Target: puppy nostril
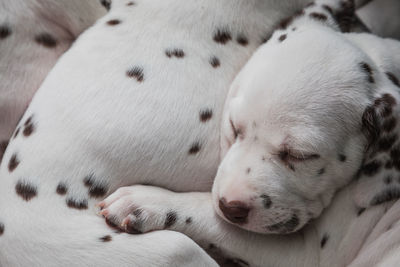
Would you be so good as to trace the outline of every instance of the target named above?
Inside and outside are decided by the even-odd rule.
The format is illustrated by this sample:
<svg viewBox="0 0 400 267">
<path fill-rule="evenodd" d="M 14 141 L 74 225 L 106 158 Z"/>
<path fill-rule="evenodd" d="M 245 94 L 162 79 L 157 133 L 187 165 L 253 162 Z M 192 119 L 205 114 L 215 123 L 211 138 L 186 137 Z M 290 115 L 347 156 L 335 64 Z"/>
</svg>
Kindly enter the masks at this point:
<svg viewBox="0 0 400 267">
<path fill-rule="evenodd" d="M 226 202 L 225 198 L 221 198 L 219 201 L 219 207 L 222 212 L 226 218 L 227 219 L 233 223 L 241 224 L 246 222 L 250 208 L 244 203 L 240 201 L 234 201 Z"/>
</svg>

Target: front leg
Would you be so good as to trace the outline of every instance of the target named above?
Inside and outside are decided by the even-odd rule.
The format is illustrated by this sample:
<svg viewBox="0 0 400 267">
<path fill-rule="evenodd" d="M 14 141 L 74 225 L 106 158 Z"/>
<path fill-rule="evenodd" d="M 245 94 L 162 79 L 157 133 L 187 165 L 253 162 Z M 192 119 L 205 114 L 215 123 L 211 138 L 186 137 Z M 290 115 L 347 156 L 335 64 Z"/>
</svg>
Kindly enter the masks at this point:
<svg viewBox="0 0 400 267">
<path fill-rule="evenodd" d="M 223 259 L 216 257 L 222 264 L 227 261 L 234 262 L 238 265 L 247 266 L 318 266 L 318 248 L 312 244 L 318 244 L 312 230 L 304 231 L 289 235 L 262 235 L 243 230 L 222 220 L 213 210 L 211 193 L 194 192 L 190 193 L 178 193 L 155 187 L 138 185 L 134 186 L 121 188 L 100 203 L 101 213 L 111 225 L 119 228 L 124 231 L 135 234 L 158 230 L 167 229 L 181 232 L 189 236 L 213 256 L 223 255 Z"/>
</svg>

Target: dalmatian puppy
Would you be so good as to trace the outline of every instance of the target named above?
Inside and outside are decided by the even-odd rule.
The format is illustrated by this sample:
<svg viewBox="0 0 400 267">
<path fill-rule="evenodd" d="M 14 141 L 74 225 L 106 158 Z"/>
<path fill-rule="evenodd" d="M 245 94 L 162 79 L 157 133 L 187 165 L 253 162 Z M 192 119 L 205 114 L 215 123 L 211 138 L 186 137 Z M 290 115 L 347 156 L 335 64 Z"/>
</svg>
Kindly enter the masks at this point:
<svg viewBox="0 0 400 267">
<path fill-rule="evenodd" d="M 74 0 L 65 1 L 61 0 L 14 0 L 0 2 L 0 93 L 0 162 L 13 131 L 28 105 L 32 97 L 58 58 L 68 49 L 79 34 L 95 22 L 100 17 L 107 11 L 100 4 L 98 0 L 88 0 L 84 1 Z"/>
<path fill-rule="evenodd" d="M 400 42 L 389 39 L 384 39 L 368 34 L 341 34 L 334 15 L 337 10 L 350 7 L 351 1 L 321 1 L 314 3 L 294 17 L 284 21 L 268 42 L 257 50 L 235 79 L 230 89 L 224 111 L 221 134 L 221 162 L 211 192 L 178 193 L 156 187 L 139 185 L 121 188 L 99 203 L 102 215 L 128 233 L 138 234 L 167 228 L 186 234 L 212 254 L 223 255 L 222 264 L 235 263 L 242 266 L 391 266 L 400 261 L 398 252 L 400 248 L 400 201 L 395 202 L 400 196 L 400 107 L 400 81 Z"/>
<path fill-rule="evenodd" d="M 56 64 L 40 87 L 12 135 L 0 168 L 0 261 L 2 266 L 209 266 L 216 266 L 216 262 L 190 238 L 175 231 L 160 231 L 138 236 L 132 236 L 108 227 L 96 213 L 95 204 L 120 187 L 136 184 L 150 184 L 178 191 L 210 191 L 219 162 L 219 127 L 224 104 L 231 82 L 255 50 L 270 37 L 276 24 L 282 19 L 302 9 L 309 0 L 283 1 L 261 0 L 116 0 L 103 2 L 111 10 L 82 34 Z M 163 224 L 167 230 L 174 222 L 174 214 L 165 215 Z M 17 31 L 16 27 L 8 37 L 0 42 L 9 42 Z M 108 216 L 108 224 L 119 223 Z"/>
</svg>

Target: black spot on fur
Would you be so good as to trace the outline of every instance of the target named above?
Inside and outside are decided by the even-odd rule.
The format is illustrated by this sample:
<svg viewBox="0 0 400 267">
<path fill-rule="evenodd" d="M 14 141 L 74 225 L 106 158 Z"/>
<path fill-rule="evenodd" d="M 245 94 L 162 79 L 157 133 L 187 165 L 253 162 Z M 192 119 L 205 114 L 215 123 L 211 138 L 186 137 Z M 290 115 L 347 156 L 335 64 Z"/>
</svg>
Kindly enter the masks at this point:
<svg viewBox="0 0 400 267">
<path fill-rule="evenodd" d="M 9 172 L 13 172 L 16 169 L 20 162 L 17 156 L 17 154 L 13 154 L 10 159 L 8 164 L 8 168 Z"/>
<path fill-rule="evenodd" d="M 294 19 L 305 14 L 304 10 L 300 10 L 296 12 L 295 12 L 293 16 L 289 17 L 286 18 L 280 21 L 278 25 L 277 29 L 284 30 L 294 21 Z"/>
<path fill-rule="evenodd" d="M 201 147 L 200 143 L 199 142 L 195 142 L 190 148 L 188 153 L 192 155 L 198 153 L 200 151 Z"/>
<path fill-rule="evenodd" d="M 242 35 L 239 35 L 236 40 L 238 44 L 242 45 L 243 46 L 247 46 L 249 42 L 246 36 Z"/>
<path fill-rule="evenodd" d="M 18 181 L 15 187 L 15 190 L 18 195 L 23 199 L 26 201 L 28 201 L 30 200 L 37 195 L 37 187 L 25 181 Z"/>
<path fill-rule="evenodd" d="M 184 51 L 181 49 L 167 49 L 165 52 L 166 56 L 170 58 L 173 57 L 179 58 L 183 58 L 185 55 Z"/>
<path fill-rule="evenodd" d="M 370 145 L 371 145 L 377 140 L 379 135 L 380 135 L 380 129 L 378 126 L 378 118 L 376 113 L 374 107 L 370 106 L 368 106 L 364 112 L 362 118 L 362 129 L 368 140 Z"/>
<path fill-rule="evenodd" d="M 373 75 L 372 69 L 369 64 L 365 63 L 366 62 L 361 62 L 360 65 L 361 69 L 367 74 L 368 80 L 370 83 L 374 83 L 375 81 Z"/>
<path fill-rule="evenodd" d="M 0 222 L 0 236 L 3 235 L 5 228 L 4 224 Z"/>
<path fill-rule="evenodd" d="M 269 41 L 272 36 L 272 35 L 273 34 L 269 33 L 267 34 L 261 38 L 261 44 L 263 44 Z"/>
<path fill-rule="evenodd" d="M 47 33 L 42 33 L 40 34 L 35 36 L 35 41 L 39 44 L 47 48 L 52 48 L 56 47 L 58 42 L 57 41 L 51 34 Z"/>
<path fill-rule="evenodd" d="M 396 118 L 392 117 L 391 117 L 387 119 L 383 122 L 382 126 L 382 130 L 387 132 L 391 132 L 395 128 L 397 123 Z"/>
<path fill-rule="evenodd" d="M 251 168 L 247 168 L 246 170 L 246 174 L 249 174 L 251 172 Z"/>
<path fill-rule="evenodd" d="M 366 208 L 359 208 L 357 212 L 357 216 L 359 216 L 365 212 Z"/>
<path fill-rule="evenodd" d="M 213 114 L 213 113 L 211 109 L 203 109 L 205 110 L 201 110 L 199 116 L 200 116 L 200 120 L 201 122 L 205 122 L 211 119 Z"/>
<path fill-rule="evenodd" d="M 324 4 L 323 6 L 322 4 L 322 8 L 329 12 L 332 16 L 333 12 L 333 9 L 329 6 Z"/>
<path fill-rule="evenodd" d="M 271 198 L 267 195 L 265 194 L 263 194 L 259 197 L 262 198 L 262 201 L 264 208 L 268 209 L 272 206 L 272 202 Z"/>
<path fill-rule="evenodd" d="M 392 178 L 393 180 L 392 176 L 388 175 L 386 177 L 385 175 L 383 182 L 384 180 L 384 184 L 388 185 L 392 183 Z"/>
<path fill-rule="evenodd" d="M 313 12 L 309 14 L 310 17 L 317 20 L 321 21 L 325 21 L 327 20 L 327 16 L 325 14 L 314 12 Z"/>
<path fill-rule="evenodd" d="M 237 267 L 250 266 L 249 263 L 241 259 L 237 258 L 233 258 L 231 259 L 225 259 L 225 261 L 221 263 L 221 266 L 224 267 Z"/>
<path fill-rule="evenodd" d="M 216 57 L 214 56 L 210 58 L 209 63 L 210 63 L 212 67 L 217 68 L 220 66 L 220 60 Z"/>
<path fill-rule="evenodd" d="M 342 32 L 349 32 L 351 29 L 354 23 L 356 18 L 355 13 L 355 8 L 354 1 L 350 0 L 352 1 L 341 1 L 339 11 L 335 12 L 334 17 L 339 25 L 340 28 Z"/>
<path fill-rule="evenodd" d="M 318 172 L 318 175 L 321 175 L 325 173 L 325 168 L 321 168 Z"/>
<path fill-rule="evenodd" d="M 176 212 L 168 212 L 166 216 L 165 222 L 164 225 L 165 228 L 168 228 L 175 224 L 177 220 L 177 216 Z"/>
<path fill-rule="evenodd" d="M 104 196 L 107 192 L 108 190 L 106 185 L 105 185 L 97 179 L 96 178 L 94 175 L 95 174 L 90 174 L 83 179 L 83 182 L 86 187 L 89 187 L 88 192 L 89 196 L 92 197 L 96 198 Z"/>
<path fill-rule="evenodd" d="M 113 26 L 117 25 L 121 23 L 121 21 L 117 19 L 113 19 L 108 21 L 107 22 L 108 25 Z"/>
<path fill-rule="evenodd" d="M 392 134 L 390 135 L 386 135 L 382 137 L 381 138 L 378 142 L 378 150 L 381 151 L 386 151 L 390 150 L 392 146 L 393 146 L 397 139 L 397 134 Z"/>
<path fill-rule="evenodd" d="M 3 140 L 5 141 L 1 141 L 0 144 L 0 163 L 2 159 L 6 149 L 7 149 L 8 143 L 9 141 L 7 140 Z"/>
<path fill-rule="evenodd" d="M 15 132 L 13 136 L 14 139 L 17 137 L 20 131 L 20 127 L 18 127 L 15 131 Z"/>
<path fill-rule="evenodd" d="M 291 218 L 289 220 L 282 222 L 277 223 L 273 225 L 267 226 L 267 229 L 272 232 L 277 232 L 281 234 L 284 234 L 293 232 L 299 224 L 300 221 L 297 215 L 295 214 L 293 214 Z"/>
<path fill-rule="evenodd" d="M 191 224 L 192 223 L 192 219 L 193 218 L 190 217 L 186 218 L 185 223 L 187 224 Z"/>
<path fill-rule="evenodd" d="M 397 188 L 389 188 L 384 191 L 378 194 L 371 200 L 370 205 L 373 206 L 377 205 L 394 200 L 400 198 L 400 190 Z"/>
<path fill-rule="evenodd" d="M 320 247 L 323 249 L 325 246 L 329 238 L 329 235 L 325 233 L 322 237 L 320 243 Z"/>
<path fill-rule="evenodd" d="M 400 87 L 400 83 L 398 79 L 394 74 L 390 72 L 386 72 L 387 77 L 392 81 L 392 83 L 398 87 Z"/>
<path fill-rule="evenodd" d="M 7 25 L 3 24 L 4 25 L 0 25 L 0 40 L 4 39 L 10 36 L 12 32 L 11 28 Z"/>
<path fill-rule="evenodd" d="M 338 157 L 339 161 L 344 162 L 346 161 L 347 157 L 345 155 L 341 154 L 340 153 Z"/>
<path fill-rule="evenodd" d="M 67 206 L 70 208 L 78 209 L 79 210 L 83 210 L 88 208 L 88 201 L 85 199 L 81 200 L 77 200 L 70 198 L 66 200 Z"/>
<path fill-rule="evenodd" d="M 30 136 L 33 132 L 34 132 L 35 128 L 33 120 L 33 116 L 34 115 L 30 116 L 24 124 L 23 135 L 26 137 Z"/>
<path fill-rule="evenodd" d="M 109 11 L 111 7 L 111 1 L 109 0 L 100 0 L 101 5 L 103 5 L 107 11 Z"/>
<path fill-rule="evenodd" d="M 218 43 L 222 44 L 226 44 L 228 42 L 232 39 L 231 34 L 227 29 L 217 29 L 215 33 L 214 32 L 213 40 Z"/>
<path fill-rule="evenodd" d="M 113 239 L 112 238 L 110 235 L 106 235 L 102 237 L 99 239 L 103 242 L 109 242 Z"/>
<path fill-rule="evenodd" d="M 125 5 L 130 6 L 136 5 L 135 4 L 135 3 L 131 1 L 132 2 L 129 2 Z"/>
<path fill-rule="evenodd" d="M 376 174 L 380 169 L 382 165 L 382 163 L 381 162 L 377 160 L 374 160 L 364 165 L 362 169 L 363 174 L 367 175 L 368 176 L 372 176 Z"/>
<path fill-rule="evenodd" d="M 67 193 L 68 189 L 67 190 L 67 185 L 63 183 L 59 183 L 56 189 L 57 194 L 61 195 L 65 195 Z"/>
<path fill-rule="evenodd" d="M 134 67 L 130 69 L 126 72 L 126 75 L 131 78 L 135 78 L 138 82 L 142 82 L 144 79 L 144 75 L 143 68 L 139 67 Z"/>
<path fill-rule="evenodd" d="M 287 35 L 285 34 L 283 34 L 277 39 L 281 42 L 283 42 L 287 37 Z"/>
</svg>

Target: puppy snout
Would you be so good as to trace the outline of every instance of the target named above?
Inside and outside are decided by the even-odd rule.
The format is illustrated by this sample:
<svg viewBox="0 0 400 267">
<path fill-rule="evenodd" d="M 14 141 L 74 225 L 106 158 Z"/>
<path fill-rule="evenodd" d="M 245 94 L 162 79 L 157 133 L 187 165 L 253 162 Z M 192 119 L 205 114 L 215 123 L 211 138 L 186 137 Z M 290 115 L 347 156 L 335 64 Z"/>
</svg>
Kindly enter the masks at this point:
<svg viewBox="0 0 400 267">
<path fill-rule="evenodd" d="M 250 210 L 250 208 L 244 203 L 240 201 L 233 201 L 227 202 L 225 198 L 221 198 L 219 201 L 219 207 L 221 211 L 227 219 L 233 223 L 240 224 L 246 223 L 247 221 L 248 214 Z"/>
</svg>

